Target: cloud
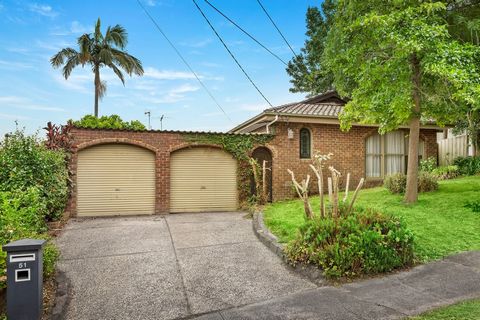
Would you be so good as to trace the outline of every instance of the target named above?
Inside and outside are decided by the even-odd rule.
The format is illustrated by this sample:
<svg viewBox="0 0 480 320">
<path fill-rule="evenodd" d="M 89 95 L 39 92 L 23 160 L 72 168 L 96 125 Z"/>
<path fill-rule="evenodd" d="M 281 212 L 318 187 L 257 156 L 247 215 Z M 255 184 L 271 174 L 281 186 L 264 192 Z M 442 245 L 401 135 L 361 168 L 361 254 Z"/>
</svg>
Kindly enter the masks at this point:
<svg viewBox="0 0 480 320">
<path fill-rule="evenodd" d="M 146 77 L 161 80 L 176 80 L 195 79 L 195 75 L 189 72 L 176 71 L 168 70 L 159 70 L 152 67 L 145 68 L 144 77 Z M 198 77 L 201 78 L 201 76 Z"/>
<path fill-rule="evenodd" d="M 268 104 L 264 103 L 259 103 L 261 104 L 243 104 L 239 106 L 239 109 L 243 111 L 258 112 L 260 112 L 270 107 Z"/>
<path fill-rule="evenodd" d="M 154 91 L 149 92 L 149 95 L 140 95 L 140 99 L 141 99 L 149 103 L 156 104 L 169 104 L 176 103 L 181 101 L 188 100 L 186 94 L 199 90 L 199 87 L 187 83 L 179 86 L 174 87 L 166 91 L 152 90 Z"/>
<path fill-rule="evenodd" d="M 20 62 L 10 61 L 0 60 L 0 69 L 14 70 L 23 69 L 33 69 L 34 67 L 35 66 L 26 63 Z"/>
<path fill-rule="evenodd" d="M 34 3 L 29 6 L 30 11 L 34 12 L 43 16 L 49 17 L 52 18 L 56 17 L 59 14 L 55 11 L 54 11 L 52 7 L 48 5 Z"/>
<path fill-rule="evenodd" d="M 210 44 L 213 40 L 214 39 L 208 38 L 206 39 L 197 41 L 189 42 L 185 42 L 179 43 L 183 46 L 185 46 L 195 48 L 202 48 Z"/>
<path fill-rule="evenodd" d="M 170 91 L 171 94 L 178 94 L 192 92 L 199 90 L 199 87 L 198 86 L 194 86 L 190 84 L 184 84 L 180 86 L 172 89 Z"/>
<path fill-rule="evenodd" d="M 81 34 L 88 33 L 90 30 L 90 28 L 81 24 L 80 22 L 76 21 L 72 21 L 70 28 L 70 32 L 76 34 Z"/>
<path fill-rule="evenodd" d="M 16 115 L 1 113 L 0 114 L 0 119 L 11 120 L 27 120 L 31 118 L 29 118 L 24 116 Z"/>
<path fill-rule="evenodd" d="M 0 108 L 7 107 L 10 109 L 39 110 L 38 111 L 64 112 L 65 112 L 65 109 L 57 107 L 46 106 L 33 104 L 31 100 L 27 98 L 23 97 L 15 96 L 0 96 Z"/>
</svg>

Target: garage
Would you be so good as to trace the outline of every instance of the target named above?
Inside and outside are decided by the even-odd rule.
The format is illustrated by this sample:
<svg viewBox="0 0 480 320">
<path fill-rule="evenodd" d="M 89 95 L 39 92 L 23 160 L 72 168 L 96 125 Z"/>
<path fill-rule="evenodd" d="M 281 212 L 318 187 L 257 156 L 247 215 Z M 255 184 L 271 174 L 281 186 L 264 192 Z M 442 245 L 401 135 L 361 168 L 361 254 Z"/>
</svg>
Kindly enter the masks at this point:
<svg viewBox="0 0 480 320">
<path fill-rule="evenodd" d="M 155 153 L 147 149 L 127 144 L 103 144 L 84 149 L 78 152 L 77 175 L 77 216 L 83 216 L 134 215 L 155 213 Z"/>
<path fill-rule="evenodd" d="M 237 161 L 228 153 L 221 149 L 204 147 L 191 147 L 193 148 L 182 149 L 172 153 L 170 159 L 170 212 L 174 213 L 183 212 L 231 211 L 237 210 L 238 204 L 237 179 Z"/>
</svg>

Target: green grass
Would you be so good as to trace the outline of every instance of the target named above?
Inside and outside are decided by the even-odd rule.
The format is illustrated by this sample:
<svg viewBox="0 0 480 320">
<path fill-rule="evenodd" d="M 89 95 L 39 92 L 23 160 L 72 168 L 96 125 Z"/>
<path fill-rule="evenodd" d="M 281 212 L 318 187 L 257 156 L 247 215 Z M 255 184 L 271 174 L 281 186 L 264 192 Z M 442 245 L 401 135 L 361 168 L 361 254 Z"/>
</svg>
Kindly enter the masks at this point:
<svg viewBox="0 0 480 320">
<path fill-rule="evenodd" d="M 472 300 L 470 301 L 462 302 L 454 305 L 438 309 L 424 314 L 419 316 L 410 318 L 412 320 L 471 320 L 480 319 L 480 300 Z"/>
<path fill-rule="evenodd" d="M 402 202 L 402 196 L 390 194 L 387 190 L 382 187 L 362 190 L 359 195 L 357 202 L 359 206 L 376 208 L 385 213 L 393 214 L 402 218 L 413 232 L 416 240 L 415 252 L 420 260 L 425 261 L 437 259 L 450 254 L 470 250 L 480 250 L 480 213 L 474 213 L 471 209 L 463 207 L 467 201 L 480 199 L 480 176 L 476 176 L 442 181 L 438 191 L 420 194 L 418 203 L 411 205 L 407 205 Z M 281 242 L 287 242 L 295 238 L 299 226 L 304 222 L 303 205 L 298 199 L 273 203 L 267 206 L 264 211 L 266 225 L 278 237 Z M 311 201 L 314 211 L 318 213 L 318 196 L 313 196 Z"/>
</svg>

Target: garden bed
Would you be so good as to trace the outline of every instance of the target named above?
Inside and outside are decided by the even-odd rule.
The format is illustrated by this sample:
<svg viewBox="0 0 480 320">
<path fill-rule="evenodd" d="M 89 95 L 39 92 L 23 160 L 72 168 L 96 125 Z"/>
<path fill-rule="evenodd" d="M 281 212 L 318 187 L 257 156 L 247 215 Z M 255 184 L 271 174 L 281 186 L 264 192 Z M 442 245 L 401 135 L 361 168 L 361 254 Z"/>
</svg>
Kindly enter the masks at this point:
<svg viewBox="0 0 480 320">
<path fill-rule="evenodd" d="M 438 191 L 420 194 L 418 203 L 411 205 L 403 204 L 401 195 L 392 195 L 384 187 L 362 190 L 357 201 L 357 206 L 374 208 L 384 213 L 400 217 L 415 235 L 415 253 L 418 259 L 423 262 L 437 259 L 454 253 L 471 250 L 480 250 L 480 234 L 478 230 L 480 223 L 480 214 L 464 206 L 470 201 L 480 198 L 480 176 L 474 176 L 451 180 L 441 181 Z M 298 229 L 304 222 L 303 202 L 297 200 L 277 202 L 265 207 L 264 214 L 264 221 L 271 232 L 278 237 L 280 242 L 285 243 L 292 241 L 296 236 Z M 312 208 L 317 212 L 318 204 L 318 197 L 311 197 Z"/>
</svg>

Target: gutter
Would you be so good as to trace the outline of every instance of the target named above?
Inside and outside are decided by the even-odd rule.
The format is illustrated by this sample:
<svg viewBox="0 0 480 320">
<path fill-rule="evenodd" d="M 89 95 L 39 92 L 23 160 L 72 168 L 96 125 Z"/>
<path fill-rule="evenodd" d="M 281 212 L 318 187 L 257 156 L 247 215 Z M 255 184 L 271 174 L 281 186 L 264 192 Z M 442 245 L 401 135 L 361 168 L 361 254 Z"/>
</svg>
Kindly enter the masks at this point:
<svg viewBox="0 0 480 320">
<path fill-rule="evenodd" d="M 278 121 L 279 117 L 278 113 L 275 117 L 275 119 L 266 125 L 266 133 L 269 134 L 270 134 L 270 132 L 269 127 L 273 124 Z"/>
</svg>

